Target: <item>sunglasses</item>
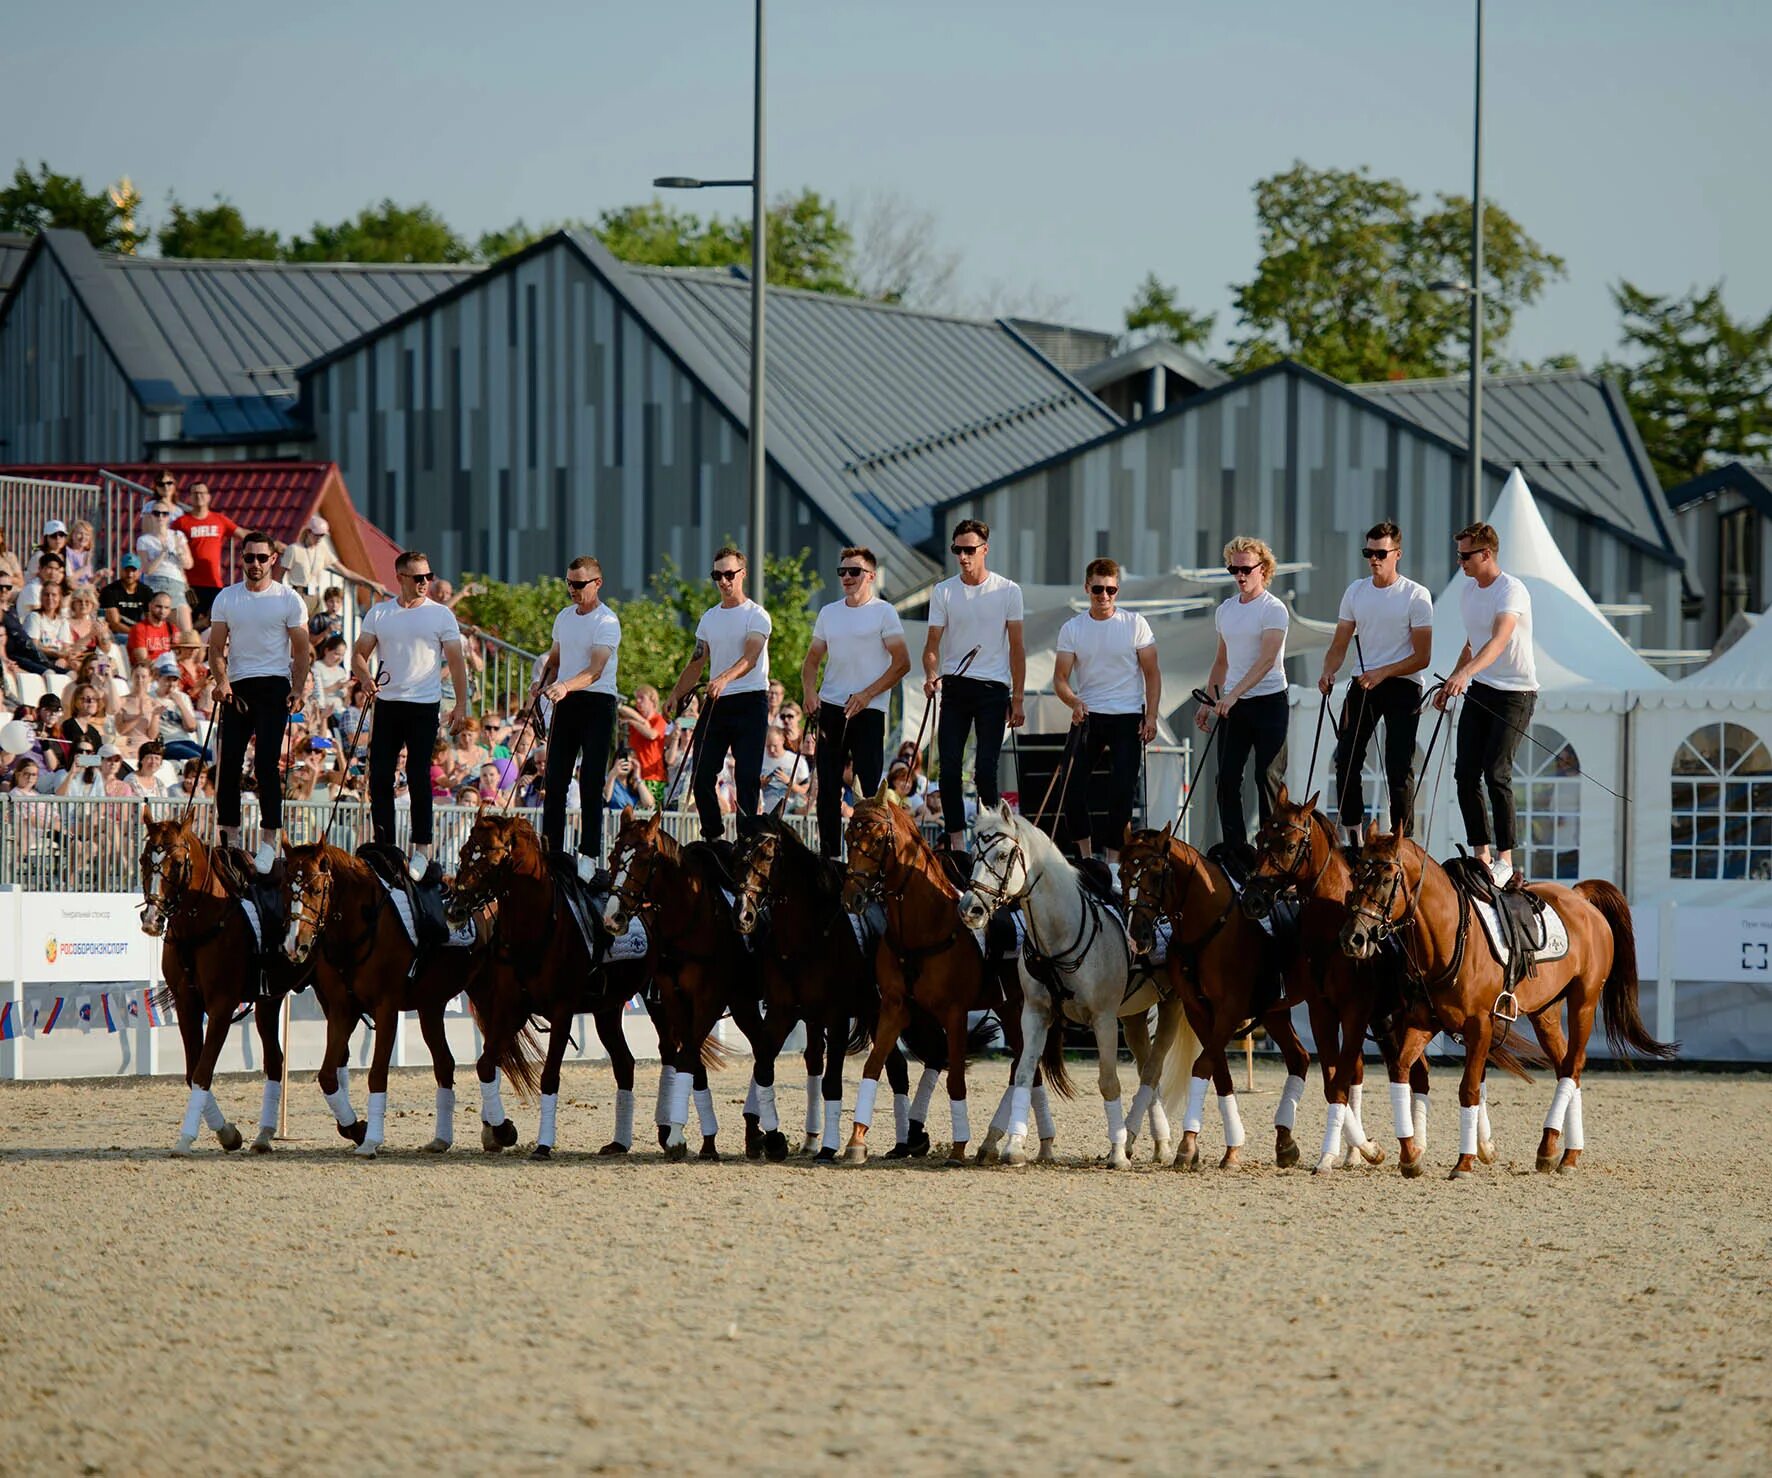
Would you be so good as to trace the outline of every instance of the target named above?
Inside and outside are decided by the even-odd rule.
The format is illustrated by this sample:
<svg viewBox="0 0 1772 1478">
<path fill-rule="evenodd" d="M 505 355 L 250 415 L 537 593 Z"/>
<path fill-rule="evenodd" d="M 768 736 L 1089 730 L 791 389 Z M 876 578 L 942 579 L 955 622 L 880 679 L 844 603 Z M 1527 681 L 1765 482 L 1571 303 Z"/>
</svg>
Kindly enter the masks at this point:
<svg viewBox="0 0 1772 1478">
<path fill-rule="evenodd" d="M 415 583 L 424 584 L 434 579 L 433 572 L 429 571 L 421 572 L 407 572 L 406 577 L 410 579 Z"/>
<path fill-rule="evenodd" d="M 600 583 L 600 578 L 592 578 L 583 580 L 567 580 L 567 585 L 569 589 L 575 592 Z"/>
<path fill-rule="evenodd" d="M 242 562 L 248 564 L 270 564 L 276 557 L 272 554 L 242 553 L 241 558 Z"/>
<path fill-rule="evenodd" d="M 1258 564 L 1250 565 L 1226 565 L 1227 572 L 1234 577 L 1240 578 L 1248 576 L 1262 567 Z"/>
<path fill-rule="evenodd" d="M 851 579 L 859 579 L 873 572 L 866 568 L 859 566 L 840 566 L 837 571 L 840 578 Z"/>
<path fill-rule="evenodd" d="M 744 566 L 729 570 L 722 570 L 716 569 L 710 571 L 710 578 L 720 583 L 728 583 L 738 578 L 744 571 Z"/>
<path fill-rule="evenodd" d="M 950 552 L 957 556 L 975 555 L 987 547 L 982 544 L 963 545 L 955 544 L 950 546 Z"/>
<path fill-rule="evenodd" d="M 1361 553 L 1362 558 L 1368 561 L 1377 560 L 1381 561 L 1398 552 L 1397 550 L 1386 550 L 1370 548 L 1362 548 Z"/>
<path fill-rule="evenodd" d="M 1096 596 L 1116 596 L 1120 588 L 1116 585 L 1094 584 L 1089 587 L 1089 592 Z"/>
<path fill-rule="evenodd" d="M 1478 558 L 1487 551 L 1480 549 L 1469 551 L 1457 551 L 1457 560 L 1462 564 Z"/>
</svg>

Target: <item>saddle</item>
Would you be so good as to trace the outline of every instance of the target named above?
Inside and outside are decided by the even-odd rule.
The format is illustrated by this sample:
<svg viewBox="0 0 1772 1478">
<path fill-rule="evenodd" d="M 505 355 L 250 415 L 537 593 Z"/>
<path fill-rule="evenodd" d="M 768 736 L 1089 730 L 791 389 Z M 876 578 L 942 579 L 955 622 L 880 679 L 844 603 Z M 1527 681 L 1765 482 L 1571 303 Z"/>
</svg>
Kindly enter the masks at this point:
<svg viewBox="0 0 1772 1478">
<path fill-rule="evenodd" d="M 600 919 L 600 910 L 609 892 L 611 879 L 607 872 L 599 869 L 588 884 L 578 876 L 576 855 L 561 850 L 549 853 L 548 863 L 554 884 L 556 901 L 574 921 L 594 969 L 601 965 L 608 950 L 609 936 Z"/>
<path fill-rule="evenodd" d="M 1124 916 L 1123 900 L 1106 863 L 1096 858 L 1081 858 L 1073 862 L 1079 881 L 1083 888 L 1099 902 L 1106 904 Z"/>
<path fill-rule="evenodd" d="M 357 847 L 356 855 L 393 894 L 406 900 L 415 933 L 415 962 L 447 944 L 451 934 L 444 913 L 443 877 L 440 864 L 433 858 L 424 878 L 417 882 L 412 879 L 405 855 L 391 845 L 370 842 Z"/>
<path fill-rule="evenodd" d="M 237 847 L 219 845 L 210 852 L 211 861 L 231 896 L 240 904 L 254 936 L 250 984 L 254 994 L 271 998 L 279 993 L 275 973 L 270 969 L 286 924 L 281 893 L 287 867 L 282 856 L 275 858 L 270 874 L 259 876 L 246 853 Z"/>
<path fill-rule="evenodd" d="M 1516 988 L 1522 980 L 1536 975 L 1538 956 L 1545 951 L 1549 938 L 1544 917 L 1547 904 L 1525 889 L 1517 871 L 1505 887 L 1496 884 L 1486 863 L 1466 855 L 1461 855 L 1443 864 L 1454 885 L 1467 897 L 1490 933 L 1494 953 L 1503 970 L 1503 988 L 1491 1012 L 1503 1020 L 1512 1022 L 1519 1015 Z"/>
<path fill-rule="evenodd" d="M 952 884 L 963 893 L 970 888 L 973 863 L 972 855 L 968 852 L 941 846 L 933 849 L 935 856 Z"/>
<path fill-rule="evenodd" d="M 1246 843 L 1222 841 L 1207 849 L 1206 856 L 1226 873 L 1239 893 L 1243 891 L 1258 866 L 1259 858 L 1252 846 Z"/>
</svg>

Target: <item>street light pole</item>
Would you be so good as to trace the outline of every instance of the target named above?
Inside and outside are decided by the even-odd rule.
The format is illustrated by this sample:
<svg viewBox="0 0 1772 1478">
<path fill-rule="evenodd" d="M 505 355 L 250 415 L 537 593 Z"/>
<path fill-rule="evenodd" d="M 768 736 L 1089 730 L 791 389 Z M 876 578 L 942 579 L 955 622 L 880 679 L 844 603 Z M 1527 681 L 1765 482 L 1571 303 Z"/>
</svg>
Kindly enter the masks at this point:
<svg viewBox="0 0 1772 1478">
<path fill-rule="evenodd" d="M 1472 222 L 1471 226 L 1471 268 L 1469 281 L 1470 333 L 1470 373 L 1468 438 L 1470 475 L 1470 522 L 1481 522 L 1483 515 L 1482 433 L 1483 321 L 1483 183 L 1482 160 L 1483 109 L 1483 0 L 1475 0 L 1476 14 Z"/>
</svg>

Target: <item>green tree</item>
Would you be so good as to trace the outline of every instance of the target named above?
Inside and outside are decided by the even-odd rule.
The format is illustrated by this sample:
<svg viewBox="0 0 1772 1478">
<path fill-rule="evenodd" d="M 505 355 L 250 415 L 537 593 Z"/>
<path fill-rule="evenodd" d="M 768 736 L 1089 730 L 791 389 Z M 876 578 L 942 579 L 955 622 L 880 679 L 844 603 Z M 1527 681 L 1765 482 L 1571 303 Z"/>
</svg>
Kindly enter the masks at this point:
<svg viewBox="0 0 1772 1478">
<path fill-rule="evenodd" d="M 57 173 L 42 161 L 35 176 L 21 159 L 9 186 L 0 189 L 0 230 L 33 233 L 46 229 L 80 230 L 96 248 L 132 255 L 147 236 L 135 223 L 135 214 L 140 204 L 140 195 L 127 177 L 108 187 L 89 192 L 80 178 Z"/>
<path fill-rule="evenodd" d="M 1184 347 L 1205 347 L 1215 324 L 1216 314 L 1194 312 L 1180 303 L 1177 289 L 1165 284 L 1153 273 L 1147 273 L 1125 311 L 1124 320 L 1127 333 L 1151 340 L 1167 340 Z"/>
<path fill-rule="evenodd" d="M 1290 170 L 1258 182 L 1254 189 L 1261 256 L 1252 279 L 1232 289 L 1243 335 L 1235 344 L 1234 368 L 1242 372 L 1288 356 L 1346 382 L 1454 374 L 1468 364 L 1468 311 L 1464 297 L 1432 291 L 1430 283 L 1459 279 L 1468 273 L 1469 202 L 1442 193 L 1431 210 L 1418 210 L 1418 197 L 1399 181 L 1375 178 L 1368 170 L 1317 170 L 1297 161 Z M 1553 278 L 1563 275 L 1564 261 L 1545 250 L 1496 204 L 1485 203 L 1485 366 L 1504 368 L 1507 337 L 1518 309 L 1535 301 Z"/>
<path fill-rule="evenodd" d="M 482 233 L 474 243 L 473 254 L 476 260 L 491 263 L 524 250 L 560 230 L 592 230 L 592 224 L 581 220 L 566 220 L 532 227 L 520 217 L 507 228 Z"/>
<path fill-rule="evenodd" d="M 749 217 L 703 218 L 689 211 L 675 209 L 657 201 L 604 211 L 591 228 L 611 253 L 626 261 L 655 266 L 711 268 L 749 267 L 751 235 Z M 853 296 L 859 292 L 855 278 L 853 234 L 834 205 L 815 191 L 779 196 L 769 209 L 767 227 L 767 271 L 769 284 Z"/>
<path fill-rule="evenodd" d="M 435 209 L 427 204 L 401 206 L 389 198 L 360 210 L 355 217 L 330 226 L 316 221 L 308 237 L 294 237 L 287 246 L 286 259 L 299 262 L 435 263 L 466 263 L 474 260 L 474 251 L 447 223 Z"/>
<path fill-rule="evenodd" d="M 1613 298 L 1622 318 L 1622 339 L 1631 356 L 1628 362 L 1608 362 L 1600 368 L 1619 382 L 1662 484 L 1670 486 L 1699 475 L 1712 460 L 1772 455 L 1772 311 L 1759 320 L 1732 318 L 1722 300 L 1722 284 L 1676 297 L 1652 295 L 1625 281 L 1613 288 Z"/>
<path fill-rule="evenodd" d="M 274 230 L 248 227 L 238 207 L 219 194 L 212 206 L 188 207 L 174 198 L 170 204 L 170 219 L 155 234 L 162 257 L 246 260 L 278 260 L 285 248 Z"/>
</svg>

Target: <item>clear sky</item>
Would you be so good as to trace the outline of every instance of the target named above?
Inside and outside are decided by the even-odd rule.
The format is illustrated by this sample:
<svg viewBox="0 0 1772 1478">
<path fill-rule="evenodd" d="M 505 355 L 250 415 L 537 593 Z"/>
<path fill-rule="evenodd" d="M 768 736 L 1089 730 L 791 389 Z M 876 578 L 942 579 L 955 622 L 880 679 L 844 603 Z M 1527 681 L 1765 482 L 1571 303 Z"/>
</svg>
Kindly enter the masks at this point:
<svg viewBox="0 0 1772 1478">
<path fill-rule="evenodd" d="M 849 205 L 865 192 L 892 193 L 930 212 L 975 296 L 997 287 L 1058 307 L 1069 320 L 1111 329 L 1147 269 L 1180 286 L 1186 302 L 1219 312 L 1218 348 L 1234 329 L 1227 288 L 1254 264 L 1251 183 L 1301 158 L 1314 166 L 1369 166 L 1422 192 L 1470 190 L 1472 0 L 874 0 L 774 0 L 769 7 L 769 185 L 813 186 Z M 0 47 L 0 165 L 43 159 L 94 184 L 130 173 L 156 222 L 170 190 L 190 203 L 227 193 L 252 221 L 292 233 L 385 196 L 434 204 L 465 235 L 511 222 L 579 216 L 648 197 L 655 174 L 748 175 L 751 7 L 747 0 L 588 0 L 497 5 L 440 0 L 309 0 L 277 6 L 168 0 L 151 5 L 94 2 L 13 6 Z M 1617 342 L 1607 286 L 1622 276 L 1660 293 L 1723 279 L 1732 312 L 1762 314 L 1772 305 L 1772 219 L 1765 82 L 1772 53 L 1770 0 L 1490 0 L 1487 9 L 1486 191 L 1568 263 L 1568 277 L 1519 321 L 1511 352 L 1528 359 L 1567 349 L 1591 362 Z M 723 212 L 746 208 L 736 191 L 717 200 Z"/>
</svg>

